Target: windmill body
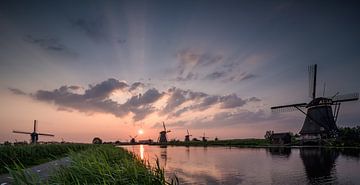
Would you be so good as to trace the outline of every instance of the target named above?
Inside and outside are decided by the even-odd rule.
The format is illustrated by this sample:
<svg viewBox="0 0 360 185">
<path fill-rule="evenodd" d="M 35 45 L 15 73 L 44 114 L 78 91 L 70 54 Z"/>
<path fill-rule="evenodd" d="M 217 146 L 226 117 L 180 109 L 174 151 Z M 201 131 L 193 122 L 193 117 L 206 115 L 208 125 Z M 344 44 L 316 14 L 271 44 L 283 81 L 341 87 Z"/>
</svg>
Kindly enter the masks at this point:
<svg viewBox="0 0 360 185">
<path fill-rule="evenodd" d="M 160 134 L 159 138 L 159 142 L 162 144 L 166 144 L 168 140 L 167 139 L 167 133 L 172 132 L 170 130 L 166 130 L 165 124 L 163 121 L 163 126 L 164 130 L 158 133 Z"/>
<path fill-rule="evenodd" d="M 131 136 L 131 135 L 128 137 L 132 138 L 130 140 L 130 144 L 136 144 L 136 141 L 137 135 L 134 137 Z"/>
<path fill-rule="evenodd" d="M 190 135 L 188 129 L 187 131 L 187 135 L 185 135 L 185 140 L 183 141 L 188 142 L 190 142 L 190 136 L 193 136 L 191 135 Z"/>
<path fill-rule="evenodd" d="M 316 97 L 316 82 L 317 66 L 316 64 L 309 67 L 309 93 L 312 100 L 308 103 L 302 103 L 286 105 L 271 107 L 272 111 L 279 112 L 285 112 L 297 110 L 301 112 L 306 115 L 303 125 L 299 133 L 303 141 L 309 141 L 323 139 L 332 138 L 336 138 L 338 134 L 338 129 L 336 123 L 341 103 L 351 101 L 355 101 L 359 99 L 359 93 L 354 93 L 342 95 L 338 95 L 338 93 L 332 97 Z"/>
<path fill-rule="evenodd" d="M 27 134 L 30 135 L 31 139 L 31 143 L 34 144 L 36 144 L 38 141 L 39 135 L 46 136 L 54 137 L 54 135 L 53 134 L 37 133 L 37 120 L 34 120 L 34 128 L 33 132 L 29 132 L 17 131 L 13 131 L 13 133 L 23 134 Z"/>
</svg>

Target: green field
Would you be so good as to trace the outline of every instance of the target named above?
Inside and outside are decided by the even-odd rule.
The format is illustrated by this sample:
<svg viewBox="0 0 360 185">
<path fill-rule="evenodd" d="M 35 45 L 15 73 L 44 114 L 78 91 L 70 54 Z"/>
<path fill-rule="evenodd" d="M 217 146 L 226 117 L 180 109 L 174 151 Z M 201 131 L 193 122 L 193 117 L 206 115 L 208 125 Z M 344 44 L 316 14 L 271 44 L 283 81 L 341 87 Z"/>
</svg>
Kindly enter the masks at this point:
<svg viewBox="0 0 360 185">
<path fill-rule="evenodd" d="M 47 145 L 33 145 L 11 146 L 0 146 L 0 174 L 7 172 L 6 167 L 14 168 L 16 164 L 27 167 L 47 162 L 58 158 L 63 157 L 71 151 L 78 151 L 86 149 L 93 146 L 89 144 L 51 144 Z"/>
</svg>

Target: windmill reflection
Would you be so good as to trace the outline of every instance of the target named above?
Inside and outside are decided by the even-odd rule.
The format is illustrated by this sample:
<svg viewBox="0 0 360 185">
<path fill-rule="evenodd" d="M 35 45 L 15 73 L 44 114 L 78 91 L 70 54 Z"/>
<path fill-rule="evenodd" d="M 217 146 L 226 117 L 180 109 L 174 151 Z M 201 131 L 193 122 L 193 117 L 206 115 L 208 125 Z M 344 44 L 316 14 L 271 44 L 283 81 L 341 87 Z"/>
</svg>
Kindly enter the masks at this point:
<svg viewBox="0 0 360 185">
<path fill-rule="evenodd" d="M 161 148 L 160 152 L 160 156 L 161 160 L 162 161 L 164 165 L 163 168 L 167 167 L 166 166 L 167 160 L 167 147 L 159 147 Z"/>
<path fill-rule="evenodd" d="M 324 148 L 300 148 L 300 156 L 303 162 L 305 168 L 305 172 L 309 181 L 312 182 L 316 181 L 320 179 L 336 179 L 334 165 L 335 167 L 335 162 L 339 155 L 339 153 L 337 150 L 333 150 Z"/>
<path fill-rule="evenodd" d="M 270 153 L 272 155 L 270 156 L 277 157 L 275 156 L 279 157 L 283 157 L 287 158 L 290 157 L 291 153 L 291 148 L 289 147 L 271 147 L 266 150 L 266 151 Z"/>
</svg>

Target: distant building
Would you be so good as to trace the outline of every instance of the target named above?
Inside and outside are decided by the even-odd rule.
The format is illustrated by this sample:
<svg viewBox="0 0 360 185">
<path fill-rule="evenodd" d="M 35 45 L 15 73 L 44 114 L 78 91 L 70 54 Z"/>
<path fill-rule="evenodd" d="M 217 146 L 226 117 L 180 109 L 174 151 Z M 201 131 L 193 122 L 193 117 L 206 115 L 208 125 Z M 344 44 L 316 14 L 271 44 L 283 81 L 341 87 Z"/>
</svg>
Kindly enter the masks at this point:
<svg viewBox="0 0 360 185">
<path fill-rule="evenodd" d="M 149 140 L 139 140 L 138 143 L 141 144 L 152 144 L 153 142 L 153 140 L 151 139 L 147 139 Z"/>
<path fill-rule="evenodd" d="M 285 133 L 274 133 L 270 136 L 270 140 L 271 144 L 279 145 L 283 145 L 290 144 L 291 142 L 291 133 L 287 132 Z"/>
</svg>

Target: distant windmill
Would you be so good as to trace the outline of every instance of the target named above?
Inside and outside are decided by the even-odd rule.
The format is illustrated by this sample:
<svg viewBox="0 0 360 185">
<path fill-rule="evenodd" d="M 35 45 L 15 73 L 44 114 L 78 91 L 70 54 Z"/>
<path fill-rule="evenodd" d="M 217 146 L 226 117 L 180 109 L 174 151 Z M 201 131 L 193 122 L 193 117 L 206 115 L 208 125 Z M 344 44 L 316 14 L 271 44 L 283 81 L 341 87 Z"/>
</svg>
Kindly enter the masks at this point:
<svg viewBox="0 0 360 185">
<path fill-rule="evenodd" d="M 165 124 L 163 121 L 163 126 L 164 130 L 159 133 L 160 134 L 159 138 L 159 142 L 162 143 L 167 143 L 167 133 L 171 132 L 171 130 L 166 130 Z"/>
<path fill-rule="evenodd" d="M 336 125 L 337 120 L 341 102 L 355 101 L 359 99 L 359 93 L 354 93 L 342 95 L 338 95 L 338 93 L 331 97 L 316 97 L 316 86 L 317 64 L 309 66 L 309 96 L 313 99 L 308 103 L 302 103 L 271 107 L 272 111 L 277 111 L 282 112 L 298 110 L 306 115 L 304 123 L 300 132 L 299 132 L 303 141 L 310 140 L 316 140 L 334 137 L 337 137 L 338 133 L 338 129 Z"/>
<path fill-rule="evenodd" d="M 137 136 L 137 135 L 134 137 L 133 137 L 130 135 L 129 137 L 131 138 L 130 143 L 132 144 L 136 144 L 136 140 L 135 140 Z"/>
<path fill-rule="evenodd" d="M 40 135 L 45 136 L 55 137 L 53 136 L 55 135 L 51 134 L 37 133 L 37 120 L 34 120 L 34 129 L 32 133 L 30 132 L 15 131 L 14 129 L 13 133 L 25 134 L 29 134 L 31 137 L 31 142 L 32 144 L 36 144 L 38 140 L 38 136 Z"/>
<path fill-rule="evenodd" d="M 205 132 L 204 131 L 203 136 L 199 136 L 201 137 L 203 142 L 207 142 L 207 139 L 210 138 L 205 136 Z"/>
<path fill-rule="evenodd" d="M 190 140 L 190 136 L 193 136 L 191 135 L 190 135 L 188 129 L 187 130 L 187 135 L 185 135 L 185 142 L 189 142 Z"/>
</svg>

